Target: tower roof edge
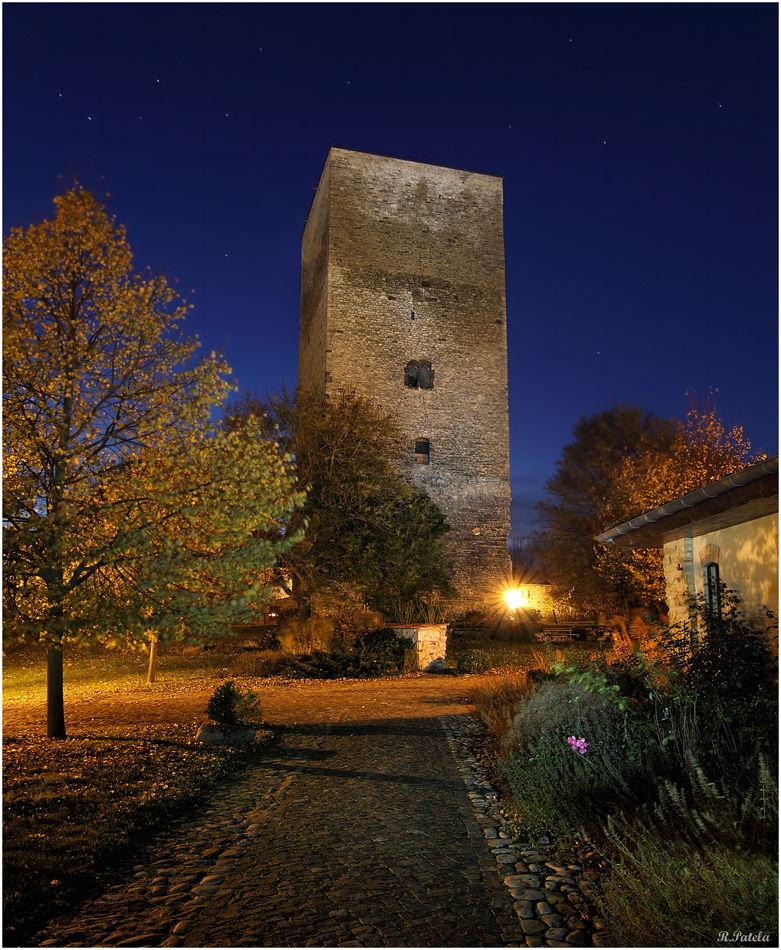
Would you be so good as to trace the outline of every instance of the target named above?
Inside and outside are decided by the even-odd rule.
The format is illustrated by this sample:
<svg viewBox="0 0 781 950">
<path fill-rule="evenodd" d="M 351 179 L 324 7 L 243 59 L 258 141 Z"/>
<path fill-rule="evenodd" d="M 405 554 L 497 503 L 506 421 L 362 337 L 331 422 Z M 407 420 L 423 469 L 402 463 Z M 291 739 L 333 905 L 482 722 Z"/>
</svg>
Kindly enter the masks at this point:
<svg viewBox="0 0 781 950">
<path fill-rule="evenodd" d="M 473 169 L 467 169 L 435 162 L 428 162 L 405 158 L 398 156 L 389 155 L 358 149 L 351 149 L 340 146 L 330 145 L 326 163 L 332 152 L 336 151 L 352 153 L 373 156 L 413 164 L 423 165 L 455 171 L 459 171 L 482 176 L 504 180 L 504 175 L 482 172 L 477 171 Z"/>
</svg>

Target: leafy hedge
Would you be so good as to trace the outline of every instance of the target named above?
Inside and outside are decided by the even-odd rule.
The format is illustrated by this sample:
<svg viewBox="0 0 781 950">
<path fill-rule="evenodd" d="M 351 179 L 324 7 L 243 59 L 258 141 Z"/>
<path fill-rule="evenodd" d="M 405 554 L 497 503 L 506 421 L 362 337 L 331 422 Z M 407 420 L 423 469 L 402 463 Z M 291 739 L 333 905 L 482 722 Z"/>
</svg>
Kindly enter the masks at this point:
<svg viewBox="0 0 781 950">
<path fill-rule="evenodd" d="M 487 672 L 492 665 L 490 656 L 484 651 L 477 649 L 471 649 L 460 656 L 457 662 L 457 669 L 459 673 L 475 674 Z"/>
<path fill-rule="evenodd" d="M 367 678 L 408 671 L 414 667 L 415 645 L 407 638 L 397 638 L 393 629 L 385 628 L 369 632 L 357 639 L 351 650 L 315 650 L 307 654 L 301 654 L 282 660 L 277 668 L 279 675 L 321 679 L 338 678 Z"/>
<path fill-rule="evenodd" d="M 777 926 L 778 719 L 777 658 L 771 644 L 774 617 L 769 614 L 757 626 L 747 621 L 733 592 L 722 589 L 719 614 L 701 600 L 695 603 L 698 623 L 660 630 L 635 652 L 618 645 L 612 655 L 574 664 L 552 664 L 553 677 L 527 677 L 501 689 L 485 688 L 477 701 L 486 723 L 496 731 L 497 768 L 511 797 L 517 821 L 528 830 L 593 841 L 614 864 L 598 905 L 616 946 L 713 946 L 721 933 L 774 932 Z"/>
</svg>

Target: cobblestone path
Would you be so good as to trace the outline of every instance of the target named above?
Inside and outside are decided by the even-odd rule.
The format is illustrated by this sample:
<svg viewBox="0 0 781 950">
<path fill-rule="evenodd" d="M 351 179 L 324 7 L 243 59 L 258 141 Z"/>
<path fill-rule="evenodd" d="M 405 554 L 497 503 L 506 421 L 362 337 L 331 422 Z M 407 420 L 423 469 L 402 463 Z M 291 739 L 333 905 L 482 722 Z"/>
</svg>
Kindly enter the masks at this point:
<svg viewBox="0 0 781 950">
<path fill-rule="evenodd" d="M 323 708 L 286 733 L 283 743 L 234 786 L 223 786 L 206 812 L 195 821 L 180 823 L 146 846 L 130 879 L 84 907 L 77 917 L 41 933 L 38 946 L 418 946 L 435 947 L 526 946 L 525 933 L 454 759 L 436 711 L 400 719 L 398 707 L 386 718 L 377 717 L 377 706 L 359 707 L 355 698 L 335 721 L 322 722 Z"/>
<path fill-rule="evenodd" d="M 434 676 L 409 680 L 324 682 L 270 687 L 264 690 L 263 708 L 268 722 L 284 727 L 283 738 L 240 778 L 217 788 L 211 802 L 190 820 L 178 819 L 152 841 L 140 842 L 136 863 L 122 881 L 72 915 L 63 915 L 38 934 L 34 946 L 101 947 L 303 947 L 310 946 L 405 947 L 574 947 L 611 945 L 587 905 L 592 873 L 573 863 L 559 864 L 547 839 L 525 843 L 511 838 L 488 773 L 475 755 L 481 731 L 472 715 L 464 681 Z M 71 699 L 72 731 L 88 732 L 119 721 L 182 723 L 204 706 L 200 694 L 172 699 L 157 695 Z M 4 707 L 4 723 L 29 731 L 37 728 L 34 714 Z"/>
<path fill-rule="evenodd" d="M 283 806 L 270 813 L 259 837 L 236 864 L 212 906 L 195 921 L 183 944 L 189 946 L 501 946 L 508 942 L 525 943 L 517 919 L 444 738 L 439 720 L 433 718 L 336 724 L 310 754 L 308 764 L 291 785 Z M 312 741 L 306 734 L 297 741 Z"/>
</svg>

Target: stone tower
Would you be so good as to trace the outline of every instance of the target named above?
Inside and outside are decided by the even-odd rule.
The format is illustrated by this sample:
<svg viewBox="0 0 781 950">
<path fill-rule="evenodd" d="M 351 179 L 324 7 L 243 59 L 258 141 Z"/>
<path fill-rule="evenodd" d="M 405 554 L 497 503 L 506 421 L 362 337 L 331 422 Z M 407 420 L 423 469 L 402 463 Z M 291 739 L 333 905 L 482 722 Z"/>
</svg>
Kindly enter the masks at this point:
<svg viewBox="0 0 781 950">
<path fill-rule="evenodd" d="M 511 576 L 507 548 L 510 503 L 506 315 L 502 178 L 337 148 L 330 149 L 303 232 L 299 365 L 299 386 L 320 395 L 352 389 L 393 410 L 409 446 L 400 473 L 424 489 L 446 514 L 451 529 L 446 539 L 461 610 L 491 606 Z"/>
</svg>

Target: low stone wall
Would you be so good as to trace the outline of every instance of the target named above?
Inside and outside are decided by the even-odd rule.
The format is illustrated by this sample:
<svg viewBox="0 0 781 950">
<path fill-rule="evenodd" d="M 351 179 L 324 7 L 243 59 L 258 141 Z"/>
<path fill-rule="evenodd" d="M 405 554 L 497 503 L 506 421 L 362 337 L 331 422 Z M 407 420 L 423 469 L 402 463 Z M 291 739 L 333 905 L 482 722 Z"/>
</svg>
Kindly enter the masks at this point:
<svg viewBox="0 0 781 950">
<path fill-rule="evenodd" d="M 391 625 L 397 636 L 409 639 L 415 644 L 417 657 L 416 669 L 428 672 L 433 672 L 446 667 L 447 624 L 439 624 L 430 623 L 415 625 L 405 625 L 397 624 Z"/>
</svg>

